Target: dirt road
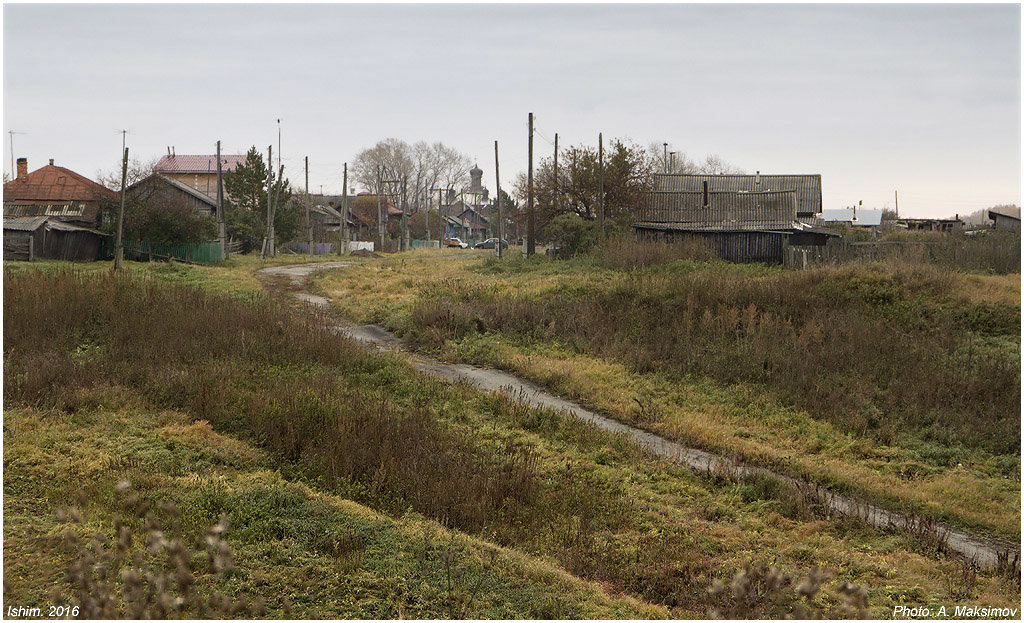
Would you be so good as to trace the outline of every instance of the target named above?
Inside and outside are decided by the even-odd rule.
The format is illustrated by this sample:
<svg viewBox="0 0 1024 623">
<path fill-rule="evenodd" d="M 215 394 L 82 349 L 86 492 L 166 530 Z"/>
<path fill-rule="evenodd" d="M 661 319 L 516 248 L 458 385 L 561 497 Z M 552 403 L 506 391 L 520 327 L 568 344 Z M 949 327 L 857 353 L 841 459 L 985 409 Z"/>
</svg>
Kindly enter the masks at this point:
<svg viewBox="0 0 1024 623">
<path fill-rule="evenodd" d="M 811 483 L 755 466 L 739 463 L 706 451 L 687 447 L 654 434 L 601 415 L 549 393 L 536 385 L 503 371 L 462 364 L 449 364 L 415 353 L 409 353 L 418 371 L 454 382 L 464 382 L 483 391 L 504 391 L 531 405 L 563 411 L 610 432 L 622 434 L 656 454 L 685 465 L 701 473 L 722 473 L 745 477 L 763 474 L 772 476 L 814 494 L 819 502 L 835 513 L 857 517 L 876 527 L 893 528 L 919 533 L 923 527 L 944 534 L 948 548 L 981 565 L 992 566 L 996 564 L 1000 554 L 1014 549 L 1007 544 L 1002 544 L 935 522 L 929 522 L 870 504 L 862 500 L 829 491 Z M 299 299 L 325 310 L 329 310 L 330 302 L 327 298 L 312 294 L 304 287 L 307 277 L 315 271 L 355 265 L 351 262 L 329 262 L 317 264 L 286 266 L 263 269 L 263 273 L 290 276 L 293 286 L 303 286 L 293 293 Z M 354 340 L 382 351 L 406 350 L 402 340 L 385 329 L 376 325 L 344 326 L 338 324 L 336 330 Z"/>
</svg>

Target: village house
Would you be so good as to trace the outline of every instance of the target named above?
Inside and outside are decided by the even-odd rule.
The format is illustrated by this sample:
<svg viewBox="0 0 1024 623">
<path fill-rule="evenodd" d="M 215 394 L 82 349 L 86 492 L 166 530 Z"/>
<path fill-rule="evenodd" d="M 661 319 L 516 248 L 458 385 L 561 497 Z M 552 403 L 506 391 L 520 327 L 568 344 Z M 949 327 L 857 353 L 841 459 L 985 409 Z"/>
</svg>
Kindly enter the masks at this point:
<svg viewBox="0 0 1024 623">
<path fill-rule="evenodd" d="M 4 184 L 4 260 L 29 260 L 40 258 L 85 261 L 98 260 L 103 238 L 108 235 L 96 229 L 100 224 L 104 207 L 116 202 L 116 194 L 97 183 L 69 169 L 54 165 L 52 158 L 48 165 L 29 173 L 27 158 L 17 158 L 17 178 Z"/>
<path fill-rule="evenodd" d="M 166 204 L 181 202 L 199 213 L 216 218 L 217 205 L 214 199 L 184 183 L 160 173 L 155 173 L 129 187 L 126 192 L 133 201 L 154 201 Z"/>
<path fill-rule="evenodd" d="M 103 203 L 116 201 L 117 194 L 97 183 L 69 169 L 55 165 L 51 158 L 48 165 L 29 173 L 27 158 L 17 158 L 17 178 L 3 184 L 4 217 L 48 216 L 62 222 L 88 228 L 100 227 Z"/>
<path fill-rule="evenodd" d="M 203 194 L 212 200 L 216 200 L 217 190 L 217 155 L 185 155 L 177 156 L 173 152 L 160 158 L 154 167 L 154 171 L 179 182 Z M 229 155 L 221 154 L 221 166 L 222 172 L 233 171 L 236 167 L 245 163 L 246 155 Z M 229 197 L 225 190 L 225 198 Z"/>
<path fill-rule="evenodd" d="M 837 234 L 814 226 L 801 219 L 814 220 L 821 212 L 821 175 L 759 175 L 655 174 L 655 183 L 648 204 L 641 210 L 633 229 L 641 239 L 699 238 L 710 246 L 720 257 L 731 261 L 780 263 L 785 261 L 788 246 L 820 247 Z"/>
</svg>

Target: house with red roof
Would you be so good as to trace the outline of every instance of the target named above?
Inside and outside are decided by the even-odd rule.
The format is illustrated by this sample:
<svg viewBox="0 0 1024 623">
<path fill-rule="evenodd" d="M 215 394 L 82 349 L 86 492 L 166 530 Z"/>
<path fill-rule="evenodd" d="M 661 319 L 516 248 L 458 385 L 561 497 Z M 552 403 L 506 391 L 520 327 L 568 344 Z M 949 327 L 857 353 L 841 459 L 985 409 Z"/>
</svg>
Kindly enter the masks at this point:
<svg viewBox="0 0 1024 623">
<path fill-rule="evenodd" d="M 46 216 L 58 221 L 89 228 L 97 228 L 101 223 L 102 203 L 116 201 L 117 194 L 94 181 L 66 168 L 54 164 L 52 158 L 48 165 L 29 173 L 27 158 L 17 158 L 17 178 L 4 184 L 3 191 L 4 213 L 5 218 Z"/>
<path fill-rule="evenodd" d="M 217 192 L 217 155 L 178 155 L 171 153 L 160 158 L 154 167 L 155 172 L 188 186 L 215 201 Z M 221 166 L 222 172 L 233 171 L 236 167 L 245 163 L 247 155 L 229 155 L 221 154 Z"/>
</svg>

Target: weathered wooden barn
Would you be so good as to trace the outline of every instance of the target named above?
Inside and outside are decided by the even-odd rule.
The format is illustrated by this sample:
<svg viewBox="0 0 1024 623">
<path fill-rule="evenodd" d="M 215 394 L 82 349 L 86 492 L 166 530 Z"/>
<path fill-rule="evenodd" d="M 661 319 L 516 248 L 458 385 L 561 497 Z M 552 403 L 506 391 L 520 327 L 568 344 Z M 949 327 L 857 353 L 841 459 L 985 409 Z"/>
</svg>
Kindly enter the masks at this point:
<svg viewBox="0 0 1024 623">
<path fill-rule="evenodd" d="M 654 187 L 647 204 L 639 212 L 633 227 L 640 239 L 656 239 L 699 238 L 711 246 L 719 256 L 730 261 L 780 263 L 786 261 L 788 245 L 814 246 L 823 245 L 833 233 L 813 227 L 800 221 L 801 217 L 812 217 L 821 212 L 820 175 L 793 176 L 656 174 Z M 793 184 L 789 189 L 783 184 Z"/>
<path fill-rule="evenodd" d="M 207 216 L 216 217 L 216 201 L 205 194 L 184 183 L 160 173 L 154 173 L 131 186 L 127 190 L 128 198 L 135 202 L 147 202 L 152 201 L 164 204 L 172 204 L 183 203 L 197 212 Z"/>
<path fill-rule="evenodd" d="M 992 208 L 988 210 L 988 217 L 993 221 L 992 226 L 996 229 L 1018 232 L 1021 232 L 1021 226 L 1020 209 L 1011 207 L 1000 207 L 996 208 Z"/>
<path fill-rule="evenodd" d="M 30 216 L 26 217 L 4 217 L 4 260 L 30 261 L 41 258 L 74 261 L 94 261 L 99 259 L 103 239 L 110 235 L 100 231 L 64 222 L 49 216 Z"/>
</svg>

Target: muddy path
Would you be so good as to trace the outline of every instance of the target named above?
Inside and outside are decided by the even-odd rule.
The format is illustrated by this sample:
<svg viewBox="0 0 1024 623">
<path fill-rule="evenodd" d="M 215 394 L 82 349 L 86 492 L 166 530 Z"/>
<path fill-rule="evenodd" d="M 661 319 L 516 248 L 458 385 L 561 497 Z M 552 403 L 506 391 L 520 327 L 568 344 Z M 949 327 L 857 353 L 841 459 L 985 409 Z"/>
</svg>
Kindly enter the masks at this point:
<svg viewBox="0 0 1024 623">
<path fill-rule="evenodd" d="M 554 395 L 533 383 L 519 378 L 505 371 L 462 364 L 449 364 L 407 350 L 402 340 L 382 327 L 374 325 L 353 326 L 332 314 L 338 332 L 370 348 L 382 351 L 402 351 L 408 353 L 418 371 L 453 382 L 463 382 L 482 391 L 503 391 L 528 404 L 565 412 L 607 431 L 624 435 L 653 453 L 684 465 L 703 474 L 720 474 L 741 478 L 766 475 L 782 480 L 808 495 L 833 513 L 855 517 L 879 528 L 905 530 L 915 534 L 944 538 L 948 549 L 983 566 L 994 566 L 1002 555 L 1009 551 L 1011 557 L 1020 550 L 1009 543 L 997 542 L 947 525 L 879 507 L 857 498 L 829 491 L 813 483 L 681 444 L 588 410 L 577 404 Z M 324 311 L 330 311 L 330 299 L 308 292 L 307 279 L 315 271 L 354 266 L 355 262 L 338 261 L 268 268 L 259 272 L 289 278 L 289 292 L 298 299 Z"/>
</svg>

